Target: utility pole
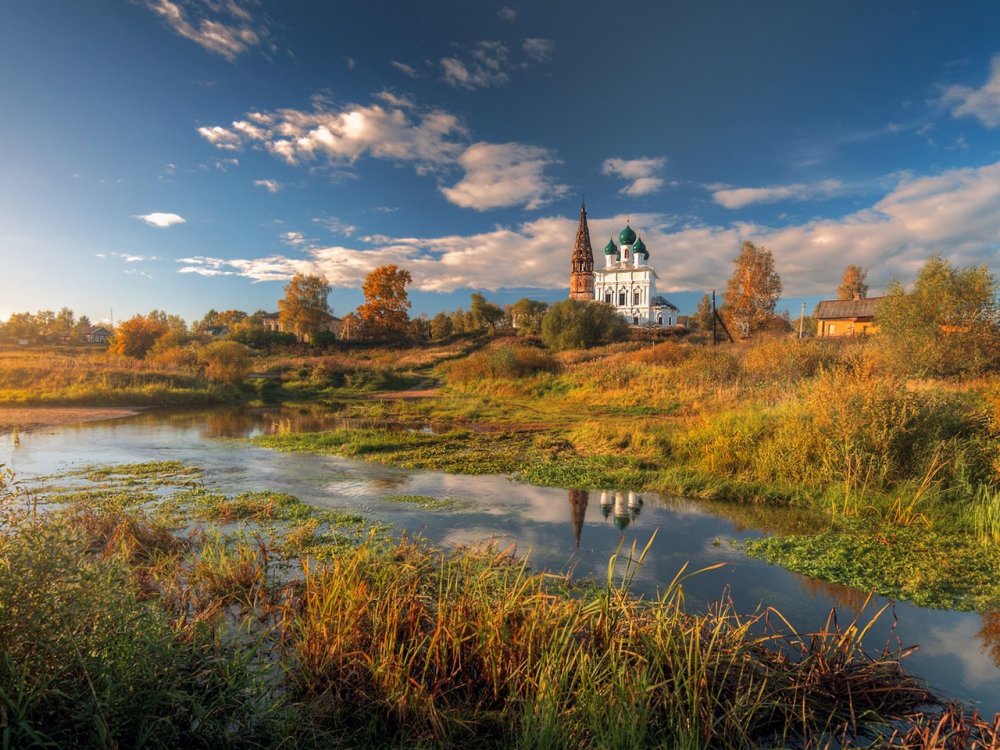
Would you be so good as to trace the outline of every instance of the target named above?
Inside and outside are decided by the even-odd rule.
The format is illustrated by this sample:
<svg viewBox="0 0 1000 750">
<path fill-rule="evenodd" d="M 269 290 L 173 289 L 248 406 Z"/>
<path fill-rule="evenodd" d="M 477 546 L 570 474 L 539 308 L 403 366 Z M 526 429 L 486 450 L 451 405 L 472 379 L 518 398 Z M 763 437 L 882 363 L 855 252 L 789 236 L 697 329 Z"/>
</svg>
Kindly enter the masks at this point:
<svg viewBox="0 0 1000 750">
<path fill-rule="evenodd" d="M 716 292 L 714 288 L 712 291 L 712 340 L 713 346 L 717 344 L 717 335 L 716 322 L 717 318 L 716 305 Z"/>
<path fill-rule="evenodd" d="M 798 336 L 800 340 L 803 338 L 804 314 L 805 308 L 805 303 L 804 300 L 801 304 L 800 320 Z"/>
</svg>

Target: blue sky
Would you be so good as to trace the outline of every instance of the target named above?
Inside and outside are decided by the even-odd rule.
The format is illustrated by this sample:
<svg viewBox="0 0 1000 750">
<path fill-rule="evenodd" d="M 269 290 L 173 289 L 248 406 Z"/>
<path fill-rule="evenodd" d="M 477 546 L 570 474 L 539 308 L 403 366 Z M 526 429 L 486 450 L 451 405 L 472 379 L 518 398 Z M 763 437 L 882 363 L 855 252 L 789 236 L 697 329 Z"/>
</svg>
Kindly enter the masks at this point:
<svg viewBox="0 0 1000 750">
<path fill-rule="evenodd" d="M 724 287 L 743 239 L 770 247 L 784 283 L 786 310 L 833 294 L 847 262 L 866 266 L 874 293 L 894 277 L 907 281 L 931 253 L 940 252 L 958 265 L 985 264 L 1000 272 L 1000 4 L 901 2 L 638 3 L 256 2 L 245 0 L 37 1 L 7 4 L 0 34 L 0 249 L 0 319 L 16 311 L 68 306 L 97 320 L 161 308 L 195 320 L 209 308 L 275 309 L 285 281 L 296 271 L 324 273 L 335 287 L 330 301 L 338 315 L 359 305 L 364 274 L 390 261 L 412 271 L 414 313 L 467 306 L 470 290 L 507 303 L 525 295 L 553 301 L 566 295 L 570 254 L 581 197 L 585 195 L 597 252 L 629 217 L 649 248 L 662 293 L 690 313 L 703 291 Z"/>
</svg>

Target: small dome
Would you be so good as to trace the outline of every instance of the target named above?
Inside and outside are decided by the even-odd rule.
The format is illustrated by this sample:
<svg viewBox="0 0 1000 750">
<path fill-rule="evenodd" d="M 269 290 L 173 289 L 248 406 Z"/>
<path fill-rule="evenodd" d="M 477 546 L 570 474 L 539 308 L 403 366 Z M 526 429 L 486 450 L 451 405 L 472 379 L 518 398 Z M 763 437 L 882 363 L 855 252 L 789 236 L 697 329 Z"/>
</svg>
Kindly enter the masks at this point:
<svg viewBox="0 0 1000 750">
<path fill-rule="evenodd" d="M 605 255 L 615 255 L 618 253 L 618 249 L 612 238 L 604 249 Z"/>
<path fill-rule="evenodd" d="M 645 245 L 641 238 L 638 238 L 633 246 L 633 254 L 643 254 L 648 261 L 649 254 L 647 250 Z"/>
<path fill-rule="evenodd" d="M 636 239 L 636 234 L 627 224 L 626 228 L 621 231 L 619 235 L 619 240 L 621 244 L 630 245 L 634 243 Z"/>
<path fill-rule="evenodd" d="M 628 526 L 630 522 L 630 518 L 627 516 L 621 516 L 615 515 L 613 520 L 614 524 L 618 529 L 623 531 Z"/>
</svg>

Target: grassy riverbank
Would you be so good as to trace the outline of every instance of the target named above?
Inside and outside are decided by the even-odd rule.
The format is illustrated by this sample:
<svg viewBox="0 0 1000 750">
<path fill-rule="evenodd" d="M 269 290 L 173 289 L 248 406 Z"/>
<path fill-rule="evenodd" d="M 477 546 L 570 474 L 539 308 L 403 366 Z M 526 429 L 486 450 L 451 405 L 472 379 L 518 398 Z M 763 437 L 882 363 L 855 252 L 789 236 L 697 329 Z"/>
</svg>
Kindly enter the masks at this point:
<svg viewBox="0 0 1000 750">
<path fill-rule="evenodd" d="M 509 340 L 439 367 L 435 373 L 447 386 L 436 399 L 355 403 L 344 414 L 405 425 L 447 425 L 441 434 L 365 429 L 260 438 L 262 444 L 286 450 L 327 451 L 400 465 L 466 473 L 503 472 L 532 483 L 584 488 L 643 489 L 715 500 L 808 507 L 827 520 L 811 534 L 783 536 L 752 545 L 749 551 L 794 570 L 934 606 L 990 611 L 1000 605 L 1000 558 L 994 549 L 1000 534 L 1000 380 L 994 376 L 970 380 L 909 380 L 893 374 L 882 360 L 877 341 L 763 340 L 747 346 L 704 347 L 670 343 L 649 347 L 633 343 L 554 356 Z"/>
<path fill-rule="evenodd" d="M 549 748 L 630 747 L 722 748 L 820 746 L 836 737 L 842 746 L 933 747 L 935 731 L 955 732 L 986 747 L 999 738 L 989 725 L 939 701 L 899 667 L 898 654 L 866 655 L 861 647 L 865 620 L 803 636 L 761 628 L 760 617 L 740 617 L 723 601 L 699 616 L 684 611 L 681 575 L 657 601 L 643 601 L 629 594 L 629 580 L 643 560 L 643 550 L 623 550 L 606 584 L 577 588 L 565 577 L 533 574 L 524 562 L 490 546 L 447 552 L 366 529 L 363 519 L 335 518 L 284 495 L 251 493 L 228 497 L 204 488 L 198 470 L 171 462 L 94 468 L 51 480 L 38 496 L 50 505 L 42 512 L 6 478 L 0 485 L 0 705 L 4 746 L 145 747 L 446 747 Z"/>
</svg>

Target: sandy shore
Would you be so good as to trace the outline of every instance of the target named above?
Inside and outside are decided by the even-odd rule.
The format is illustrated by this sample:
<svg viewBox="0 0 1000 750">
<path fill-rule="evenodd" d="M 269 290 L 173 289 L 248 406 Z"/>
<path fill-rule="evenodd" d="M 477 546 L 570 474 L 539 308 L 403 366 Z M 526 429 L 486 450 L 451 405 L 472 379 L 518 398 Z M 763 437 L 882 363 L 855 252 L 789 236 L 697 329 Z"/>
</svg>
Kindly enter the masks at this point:
<svg viewBox="0 0 1000 750">
<path fill-rule="evenodd" d="M 46 427 L 89 421 L 102 420 L 139 414 L 138 410 L 125 407 L 0 407 L 0 433 L 10 432 L 16 427 L 18 431 L 23 432 Z"/>
</svg>

